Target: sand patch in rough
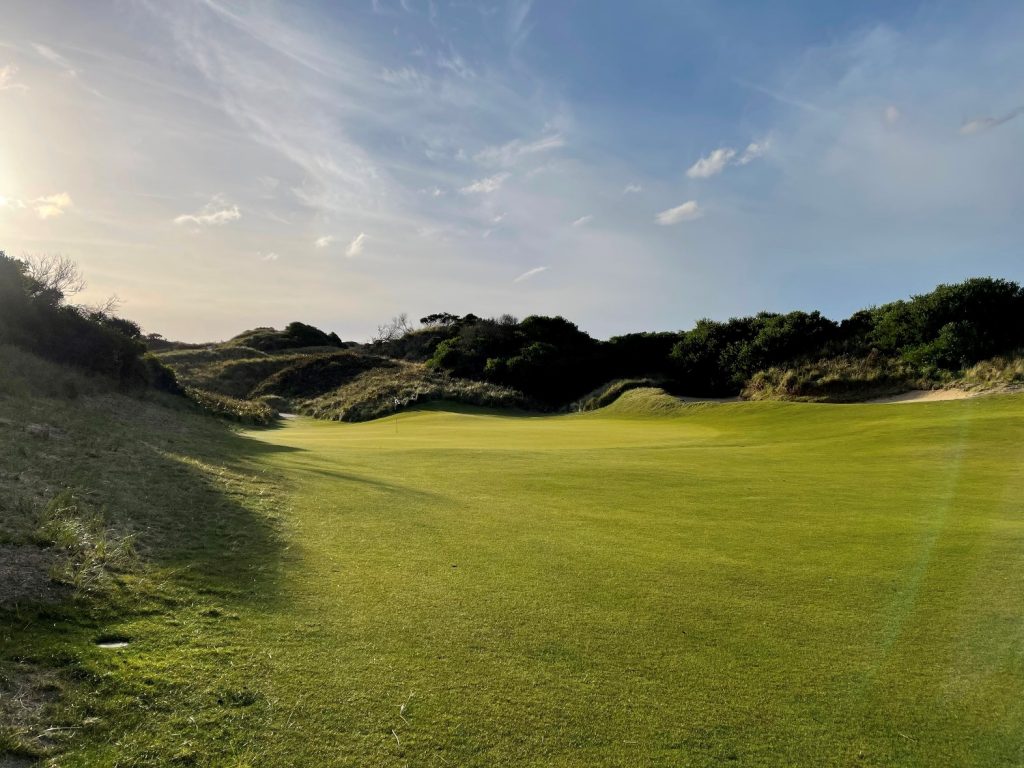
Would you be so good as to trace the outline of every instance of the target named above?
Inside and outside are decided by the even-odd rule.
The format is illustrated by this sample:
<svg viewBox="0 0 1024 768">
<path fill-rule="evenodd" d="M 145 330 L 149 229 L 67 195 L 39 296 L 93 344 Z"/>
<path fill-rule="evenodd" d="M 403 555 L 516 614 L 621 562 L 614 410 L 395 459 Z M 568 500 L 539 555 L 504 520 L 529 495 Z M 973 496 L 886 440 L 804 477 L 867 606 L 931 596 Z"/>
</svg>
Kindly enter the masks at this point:
<svg viewBox="0 0 1024 768">
<path fill-rule="evenodd" d="M 977 396 L 977 393 L 954 389 L 941 389 L 937 390 L 912 390 L 901 394 L 868 400 L 867 403 L 884 404 L 919 402 L 931 402 L 968 399 Z"/>
</svg>

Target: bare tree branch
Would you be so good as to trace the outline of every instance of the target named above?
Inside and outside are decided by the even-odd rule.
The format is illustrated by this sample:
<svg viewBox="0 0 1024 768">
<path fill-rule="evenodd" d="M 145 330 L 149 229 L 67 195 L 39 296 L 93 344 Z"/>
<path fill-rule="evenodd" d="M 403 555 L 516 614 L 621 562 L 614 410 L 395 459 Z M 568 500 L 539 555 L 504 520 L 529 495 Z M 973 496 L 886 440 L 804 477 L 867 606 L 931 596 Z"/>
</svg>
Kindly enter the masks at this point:
<svg viewBox="0 0 1024 768">
<path fill-rule="evenodd" d="M 42 286 L 45 290 L 59 294 L 64 297 L 71 296 L 81 292 L 86 287 L 86 283 L 77 264 L 69 257 L 58 253 L 36 255 L 26 254 L 22 260 L 28 265 L 28 275 Z"/>
<path fill-rule="evenodd" d="M 413 325 L 409 322 L 407 313 L 401 313 L 400 315 L 393 317 L 391 321 L 385 324 L 378 326 L 377 331 L 373 338 L 373 342 L 390 342 L 401 338 L 414 330 Z"/>
<path fill-rule="evenodd" d="M 85 305 L 78 305 L 79 311 L 86 315 L 103 315 L 107 316 L 112 315 L 118 311 L 124 302 L 115 294 L 97 303 Z"/>
</svg>

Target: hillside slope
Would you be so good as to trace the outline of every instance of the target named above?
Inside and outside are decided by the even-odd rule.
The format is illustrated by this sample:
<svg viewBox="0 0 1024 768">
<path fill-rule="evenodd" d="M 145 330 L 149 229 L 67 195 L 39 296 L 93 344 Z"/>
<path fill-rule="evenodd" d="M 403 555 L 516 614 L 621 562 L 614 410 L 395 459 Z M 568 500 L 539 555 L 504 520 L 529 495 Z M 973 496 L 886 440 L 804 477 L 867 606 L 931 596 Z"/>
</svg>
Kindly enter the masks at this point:
<svg viewBox="0 0 1024 768">
<path fill-rule="evenodd" d="M 223 611 L 271 596 L 275 564 L 281 557 L 277 484 L 253 459 L 267 448 L 246 440 L 179 397 L 155 394 L 125 396 L 108 380 L 50 363 L 0 344 L 0 627 L 0 756 L 41 757 L 58 753 L 82 737 L 101 741 L 111 724 L 130 725 L 141 697 L 154 696 L 201 719 L 217 708 L 214 702 L 181 699 L 198 695 L 182 678 L 191 674 L 212 682 L 212 669 L 232 656 L 230 650 L 211 655 L 202 645 L 186 644 L 164 658 L 168 667 L 139 669 L 136 675 L 114 680 L 109 674 L 119 661 L 95 645 L 112 622 L 131 616 L 149 616 L 154 624 L 174 623 L 186 636 L 205 624 L 210 638 L 216 637 L 216 626 L 202 611 Z"/>
</svg>

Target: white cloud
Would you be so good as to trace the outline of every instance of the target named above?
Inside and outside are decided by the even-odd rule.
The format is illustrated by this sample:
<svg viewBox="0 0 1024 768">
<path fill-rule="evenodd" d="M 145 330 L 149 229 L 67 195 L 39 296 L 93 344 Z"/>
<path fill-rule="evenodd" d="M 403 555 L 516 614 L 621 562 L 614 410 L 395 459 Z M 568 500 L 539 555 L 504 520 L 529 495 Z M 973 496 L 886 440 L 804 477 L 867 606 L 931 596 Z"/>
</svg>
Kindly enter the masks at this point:
<svg viewBox="0 0 1024 768">
<path fill-rule="evenodd" d="M 315 240 L 314 244 L 317 249 L 322 249 L 327 247 L 334 243 L 337 238 L 333 235 L 326 235 L 320 237 Z"/>
<path fill-rule="evenodd" d="M 553 134 L 528 143 L 517 139 L 500 146 L 488 147 L 473 156 L 476 162 L 486 165 L 498 165 L 509 166 L 514 164 L 523 157 L 562 148 L 567 144 L 564 138 L 561 134 Z"/>
<path fill-rule="evenodd" d="M 176 217 L 173 222 L 178 225 L 190 224 L 198 226 L 217 225 L 222 225 L 241 218 L 241 212 L 237 205 L 227 206 L 221 198 L 215 196 L 200 212 L 193 214 L 183 214 Z"/>
<path fill-rule="evenodd" d="M 643 187 L 639 184 L 635 183 L 628 183 L 623 190 L 623 194 L 632 194 L 639 193 L 643 191 Z"/>
<path fill-rule="evenodd" d="M 585 226 L 593 220 L 593 215 L 585 215 L 577 219 L 572 222 L 572 226 L 577 228 Z"/>
<path fill-rule="evenodd" d="M 38 198 L 29 203 L 39 218 L 44 220 L 61 216 L 68 208 L 72 207 L 73 203 L 70 197 L 67 193 L 64 192 Z"/>
<path fill-rule="evenodd" d="M 901 117 L 901 112 L 895 105 L 888 105 L 885 109 L 883 114 L 885 122 L 890 125 L 893 125 L 899 121 Z"/>
<path fill-rule="evenodd" d="M 515 283 L 519 283 L 528 280 L 541 273 L 549 269 L 545 266 L 539 266 L 531 269 L 521 274 L 512 281 Z"/>
<path fill-rule="evenodd" d="M 14 78 L 18 71 L 17 67 L 13 65 L 6 65 L 0 68 L 0 91 L 9 90 L 28 90 L 27 86 L 23 84 L 15 82 Z"/>
<path fill-rule="evenodd" d="M 346 256 L 352 258 L 361 255 L 364 249 L 364 245 L 368 235 L 364 233 L 359 233 L 350 243 L 346 251 Z"/>
<path fill-rule="evenodd" d="M 657 214 L 656 219 L 657 223 L 664 226 L 672 225 L 680 222 L 693 220 L 701 217 L 703 213 L 696 201 L 690 200 L 678 206 L 668 209 Z"/>
<path fill-rule="evenodd" d="M 391 85 L 400 86 L 413 90 L 420 91 L 427 91 L 431 86 L 431 79 L 417 69 L 410 67 L 404 67 L 400 69 L 390 69 L 386 68 L 381 71 L 380 78 L 385 82 Z"/>
<path fill-rule="evenodd" d="M 758 158 L 762 157 L 767 151 L 770 144 L 769 139 L 764 139 L 759 142 L 755 141 L 750 143 L 739 158 L 735 161 L 735 165 L 745 165 Z"/>
<path fill-rule="evenodd" d="M 498 190 L 511 175 L 507 173 L 499 173 L 492 176 L 480 179 L 460 189 L 461 194 L 487 194 Z"/>
<path fill-rule="evenodd" d="M 33 43 L 33 47 L 40 56 L 52 64 L 64 69 L 67 74 L 73 77 L 77 77 L 77 72 L 73 65 L 64 57 L 48 46 L 37 43 Z"/>
<path fill-rule="evenodd" d="M 275 252 L 269 252 L 265 253 L 261 253 L 260 256 L 261 261 L 270 262 L 279 260 L 280 256 Z"/>
<path fill-rule="evenodd" d="M 736 150 L 724 147 L 716 149 L 709 155 L 698 160 L 687 170 L 686 175 L 691 178 L 708 178 L 716 175 L 722 172 L 736 154 Z"/>
<path fill-rule="evenodd" d="M 689 178 L 704 179 L 720 174 L 729 165 L 743 166 L 764 155 L 770 145 L 768 139 L 751 142 L 740 155 L 735 148 L 721 147 L 711 152 L 708 156 L 700 158 L 687 170 L 686 174 Z"/>
<path fill-rule="evenodd" d="M 437 61 L 438 66 L 451 72 L 461 79 L 470 80 L 476 77 L 476 73 L 474 71 L 457 52 L 452 49 L 449 55 L 439 55 Z"/>
<path fill-rule="evenodd" d="M 44 220 L 61 216 L 74 205 L 69 193 L 61 192 L 29 200 L 25 200 L 0 196 L 0 208 L 6 208 L 14 210 L 32 209 L 40 219 Z"/>
</svg>

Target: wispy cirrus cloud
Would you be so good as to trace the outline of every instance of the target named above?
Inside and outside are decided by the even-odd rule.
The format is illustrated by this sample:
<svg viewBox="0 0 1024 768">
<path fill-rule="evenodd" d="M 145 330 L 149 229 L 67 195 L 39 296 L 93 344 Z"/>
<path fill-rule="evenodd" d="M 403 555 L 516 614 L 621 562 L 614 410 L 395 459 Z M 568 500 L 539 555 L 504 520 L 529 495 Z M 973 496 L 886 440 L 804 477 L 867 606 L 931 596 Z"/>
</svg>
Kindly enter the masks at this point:
<svg viewBox="0 0 1024 768">
<path fill-rule="evenodd" d="M 630 183 L 625 186 L 623 190 L 623 194 L 635 194 L 639 193 L 643 191 L 642 185 L 635 183 Z"/>
<path fill-rule="evenodd" d="M 579 228 L 585 226 L 593 221 L 593 215 L 584 215 L 574 220 L 571 224 L 572 227 Z"/>
<path fill-rule="evenodd" d="M 566 139 L 560 134 L 552 134 L 528 143 L 518 139 L 499 146 L 491 146 L 477 153 L 473 158 L 477 162 L 486 165 L 495 165 L 510 166 L 522 159 L 530 156 L 566 147 Z"/>
<path fill-rule="evenodd" d="M 317 238 L 314 242 L 315 248 L 320 249 L 327 248 L 335 242 L 337 238 L 333 235 L 325 235 Z"/>
<path fill-rule="evenodd" d="M 683 203 L 675 207 L 664 210 L 656 215 L 656 222 L 660 225 L 664 226 L 673 225 L 685 221 L 691 221 L 699 218 L 704 214 L 697 201 L 691 200 Z"/>
<path fill-rule="evenodd" d="M 33 43 L 32 47 L 38 55 L 48 62 L 64 70 L 65 74 L 73 77 L 77 77 L 78 71 L 71 62 L 52 48 L 44 44 L 38 43 Z"/>
<path fill-rule="evenodd" d="M 538 275 L 548 270 L 550 268 L 546 266 L 540 266 L 528 270 L 514 278 L 512 282 L 515 283 L 520 283 L 529 280 Z"/>
<path fill-rule="evenodd" d="M 200 212 L 189 214 L 181 214 L 173 219 L 173 223 L 177 225 L 212 226 L 216 226 L 239 220 L 242 215 L 238 205 L 227 205 L 220 197 L 212 199 Z"/>
<path fill-rule="evenodd" d="M 461 188 L 460 191 L 463 195 L 484 194 L 488 194 L 496 191 L 501 188 L 505 181 L 511 177 L 509 173 L 502 172 L 491 176 L 479 179 Z"/>
</svg>

